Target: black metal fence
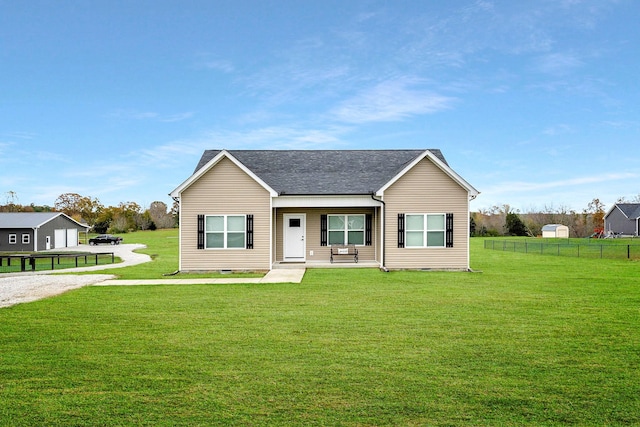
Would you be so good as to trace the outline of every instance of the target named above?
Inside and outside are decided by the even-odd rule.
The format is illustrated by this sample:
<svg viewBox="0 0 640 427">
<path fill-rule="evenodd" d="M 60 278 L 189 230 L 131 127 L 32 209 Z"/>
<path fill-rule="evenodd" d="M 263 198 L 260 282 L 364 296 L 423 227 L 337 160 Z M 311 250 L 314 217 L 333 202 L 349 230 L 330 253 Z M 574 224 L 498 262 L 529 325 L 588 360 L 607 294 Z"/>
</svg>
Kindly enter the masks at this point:
<svg viewBox="0 0 640 427">
<path fill-rule="evenodd" d="M 115 263 L 115 257 L 113 252 L 103 252 L 101 253 L 75 253 L 53 254 L 36 254 L 14 255 L 0 255 L 0 273 L 52 270 L 108 264 Z"/>
<path fill-rule="evenodd" d="M 640 244 L 606 243 L 581 243 L 569 239 L 565 241 L 555 241 L 549 242 L 542 240 L 484 240 L 484 249 L 490 249 L 514 252 L 573 257 L 596 258 L 623 259 L 640 259 Z"/>
</svg>

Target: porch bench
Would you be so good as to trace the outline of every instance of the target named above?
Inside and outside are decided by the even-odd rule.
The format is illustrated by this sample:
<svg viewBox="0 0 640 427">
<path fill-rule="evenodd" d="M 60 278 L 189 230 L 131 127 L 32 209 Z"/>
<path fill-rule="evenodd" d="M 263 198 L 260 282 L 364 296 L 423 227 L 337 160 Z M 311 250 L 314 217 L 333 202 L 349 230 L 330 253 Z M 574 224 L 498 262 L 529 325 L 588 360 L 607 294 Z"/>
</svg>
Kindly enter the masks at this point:
<svg viewBox="0 0 640 427">
<path fill-rule="evenodd" d="M 334 261 L 334 256 L 346 256 L 353 257 L 355 263 L 359 262 L 358 261 L 358 251 L 355 245 L 335 245 L 331 246 L 331 250 L 330 261 L 332 264 Z"/>
</svg>

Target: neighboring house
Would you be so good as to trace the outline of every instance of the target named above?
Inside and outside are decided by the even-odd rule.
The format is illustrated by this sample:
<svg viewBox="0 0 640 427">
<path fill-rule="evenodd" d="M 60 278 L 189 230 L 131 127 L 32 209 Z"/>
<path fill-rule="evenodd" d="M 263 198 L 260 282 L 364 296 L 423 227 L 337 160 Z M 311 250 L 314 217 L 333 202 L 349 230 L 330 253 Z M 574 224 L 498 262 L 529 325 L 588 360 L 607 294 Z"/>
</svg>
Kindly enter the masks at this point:
<svg viewBox="0 0 640 427">
<path fill-rule="evenodd" d="M 193 174 L 170 194 L 180 205 L 180 254 L 179 269 L 183 271 L 214 270 L 269 270 L 281 263 L 329 263 L 331 245 L 353 244 L 358 250 L 359 262 L 390 269 L 469 269 L 469 201 L 479 195 L 478 191 L 449 167 L 440 150 L 206 150 L 202 156 Z"/>
<path fill-rule="evenodd" d="M 0 213 L 0 252 L 27 251 L 38 251 L 66 247 L 78 246 L 78 233 L 87 232 L 89 227 L 80 223 L 63 213 L 57 212 L 19 212 L 17 213 Z"/>
<path fill-rule="evenodd" d="M 616 203 L 606 214 L 604 218 L 604 229 L 605 235 L 618 234 L 630 236 L 638 236 L 640 229 L 640 203 Z"/>
<path fill-rule="evenodd" d="M 568 226 L 563 225 L 559 224 L 548 224 L 542 227 L 542 238 L 569 238 L 569 230 Z"/>
</svg>

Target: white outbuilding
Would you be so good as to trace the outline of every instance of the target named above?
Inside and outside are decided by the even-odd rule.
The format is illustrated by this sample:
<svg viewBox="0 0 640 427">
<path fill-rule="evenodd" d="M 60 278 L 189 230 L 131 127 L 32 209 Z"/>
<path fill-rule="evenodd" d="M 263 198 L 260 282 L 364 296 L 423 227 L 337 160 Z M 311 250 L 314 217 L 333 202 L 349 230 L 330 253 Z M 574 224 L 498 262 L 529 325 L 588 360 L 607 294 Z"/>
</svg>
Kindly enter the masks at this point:
<svg viewBox="0 0 640 427">
<path fill-rule="evenodd" d="M 569 238 L 569 229 L 567 226 L 559 224 L 547 224 L 542 227 L 542 238 Z"/>
</svg>

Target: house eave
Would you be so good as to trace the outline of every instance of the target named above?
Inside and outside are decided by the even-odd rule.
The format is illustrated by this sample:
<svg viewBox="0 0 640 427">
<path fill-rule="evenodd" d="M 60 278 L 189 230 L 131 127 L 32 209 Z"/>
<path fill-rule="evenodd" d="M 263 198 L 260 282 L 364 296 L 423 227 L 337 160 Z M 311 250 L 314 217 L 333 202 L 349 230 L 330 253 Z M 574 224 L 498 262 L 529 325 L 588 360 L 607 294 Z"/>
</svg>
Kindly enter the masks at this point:
<svg viewBox="0 0 640 427">
<path fill-rule="evenodd" d="M 275 208 L 300 208 L 323 207 L 380 207 L 382 203 L 371 198 L 371 194 L 353 195 L 315 195 L 311 194 L 297 195 L 281 195 L 272 199 L 272 206 Z"/>
</svg>

